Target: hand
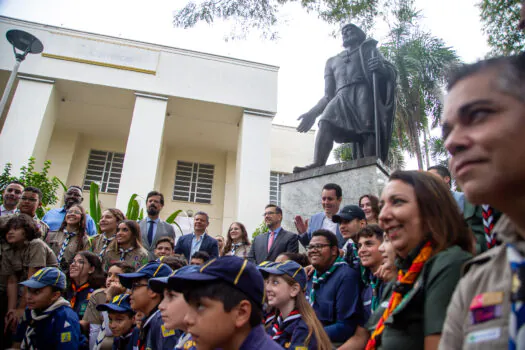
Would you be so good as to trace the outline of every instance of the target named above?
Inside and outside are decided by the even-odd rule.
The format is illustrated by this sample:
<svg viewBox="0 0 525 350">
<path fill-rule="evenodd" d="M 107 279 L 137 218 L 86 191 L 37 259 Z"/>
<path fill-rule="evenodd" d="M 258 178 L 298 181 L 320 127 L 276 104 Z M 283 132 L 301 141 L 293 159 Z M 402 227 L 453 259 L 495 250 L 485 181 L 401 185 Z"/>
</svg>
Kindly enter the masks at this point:
<svg viewBox="0 0 525 350">
<path fill-rule="evenodd" d="M 109 287 L 105 290 L 106 298 L 106 299 L 109 303 L 116 295 L 123 294 L 126 292 L 126 288 L 121 285 L 121 284 L 116 282 L 109 285 L 111 286 Z"/>
<path fill-rule="evenodd" d="M 7 313 L 5 317 L 5 324 L 4 333 L 8 331 L 15 333 L 18 325 L 19 321 L 22 317 L 24 310 L 20 309 L 12 309 L 7 312 Z"/>
<path fill-rule="evenodd" d="M 311 265 L 307 265 L 309 266 L 304 267 L 304 269 L 306 273 L 308 278 L 310 278 L 314 272 L 315 270 L 315 268 Z"/>
<path fill-rule="evenodd" d="M 317 116 L 308 112 L 301 115 L 298 119 L 298 120 L 302 120 L 296 130 L 299 132 L 303 133 L 307 132 L 311 129 L 315 122 Z"/>
<path fill-rule="evenodd" d="M 308 219 L 304 220 L 303 219 L 300 215 L 296 215 L 298 216 L 295 216 L 294 221 L 297 231 L 300 234 L 302 234 L 308 231 Z"/>
<path fill-rule="evenodd" d="M 379 57 L 373 57 L 368 60 L 368 66 L 369 70 L 373 72 L 379 70 L 383 69 L 383 63 L 381 58 Z"/>
</svg>

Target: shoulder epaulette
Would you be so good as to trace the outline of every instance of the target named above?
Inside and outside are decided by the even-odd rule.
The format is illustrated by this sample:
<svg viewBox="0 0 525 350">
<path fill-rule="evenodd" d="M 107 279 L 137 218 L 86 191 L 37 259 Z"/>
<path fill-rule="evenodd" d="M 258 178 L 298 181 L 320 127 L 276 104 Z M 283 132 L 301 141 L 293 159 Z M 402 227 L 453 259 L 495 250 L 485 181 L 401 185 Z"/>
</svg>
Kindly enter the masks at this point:
<svg viewBox="0 0 525 350">
<path fill-rule="evenodd" d="M 486 263 L 491 260 L 494 256 L 496 252 L 494 248 L 480 255 L 473 258 L 465 263 L 462 268 L 462 276 L 463 276 L 468 273 L 468 272 L 472 266 L 477 265 L 482 265 Z"/>
</svg>

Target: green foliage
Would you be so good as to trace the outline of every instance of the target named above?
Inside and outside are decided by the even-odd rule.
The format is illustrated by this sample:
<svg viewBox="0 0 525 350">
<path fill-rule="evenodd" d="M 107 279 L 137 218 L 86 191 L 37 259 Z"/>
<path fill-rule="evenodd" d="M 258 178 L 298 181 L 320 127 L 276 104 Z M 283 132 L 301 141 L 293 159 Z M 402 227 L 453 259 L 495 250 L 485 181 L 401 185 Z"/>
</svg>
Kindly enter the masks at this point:
<svg viewBox="0 0 525 350">
<path fill-rule="evenodd" d="M 481 0 L 478 4 L 480 10 L 480 18 L 483 25 L 483 29 L 488 38 L 488 43 L 491 48 L 490 56 L 517 54 L 521 52 L 525 46 L 525 34 L 517 28 L 520 18 L 521 0 Z"/>
<path fill-rule="evenodd" d="M 350 143 L 346 143 L 338 146 L 333 150 L 333 154 L 335 159 L 339 162 L 344 162 L 349 161 L 353 159 L 352 150 L 352 144 Z"/>
<path fill-rule="evenodd" d="M 252 234 L 252 241 L 259 235 L 263 234 L 269 231 L 269 230 L 264 221 L 255 229 L 255 230 Z"/>
<path fill-rule="evenodd" d="M 132 220 L 137 221 L 139 216 L 140 210 L 140 205 L 137 199 L 135 199 L 139 196 L 137 194 L 133 194 L 130 198 L 128 202 L 127 212 L 126 213 L 126 217 L 128 220 Z"/>
<path fill-rule="evenodd" d="M 430 145 L 430 152 L 431 158 L 435 164 L 445 165 L 448 169 L 449 154 L 444 145 L 444 140 L 440 137 L 431 137 L 429 141 Z"/>
<path fill-rule="evenodd" d="M 47 159 L 44 163 L 44 166 L 40 172 L 35 171 L 35 158 L 30 156 L 27 166 L 22 166 L 20 170 L 20 176 L 18 177 L 11 175 L 12 166 L 11 162 L 6 164 L 2 173 L 0 176 L 0 187 L 1 189 L 5 188 L 10 181 L 16 180 L 21 182 L 26 186 L 38 187 L 43 192 L 42 207 L 37 210 L 37 217 L 42 218 L 48 208 L 59 201 L 56 193 L 60 185 L 64 183 L 55 177 L 49 178 L 49 170 L 51 165 L 51 161 Z M 0 200 L 0 204 L 4 201 L 3 200 Z"/>
<path fill-rule="evenodd" d="M 90 202 L 89 204 L 90 210 L 89 214 L 93 219 L 96 225 L 97 232 L 100 232 L 99 222 L 101 218 L 101 204 L 99 198 L 99 185 L 95 182 L 91 182 L 90 187 Z"/>
</svg>

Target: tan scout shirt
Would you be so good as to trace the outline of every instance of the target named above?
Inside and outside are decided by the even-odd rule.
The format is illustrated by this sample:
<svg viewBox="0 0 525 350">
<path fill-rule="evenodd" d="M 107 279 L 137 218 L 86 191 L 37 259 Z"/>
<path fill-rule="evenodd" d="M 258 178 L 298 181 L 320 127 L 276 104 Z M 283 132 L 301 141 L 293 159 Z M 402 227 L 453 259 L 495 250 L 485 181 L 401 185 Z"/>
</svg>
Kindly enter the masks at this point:
<svg viewBox="0 0 525 350">
<path fill-rule="evenodd" d="M 53 251 L 58 258 L 59 253 L 63 243 L 66 239 L 66 235 L 64 231 L 52 231 L 48 233 L 46 238 L 46 242 Z M 68 267 L 78 251 L 79 238 L 77 234 L 70 239 L 68 244 L 65 250 L 62 258 L 62 262 L 59 262 L 62 267 L 64 264 Z M 89 242 L 89 237 L 85 234 L 82 240 L 82 250 L 87 249 Z"/>
<path fill-rule="evenodd" d="M 49 231 L 49 226 L 44 222 L 39 219 L 35 216 L 34 219 L 35 223 L 40 231 L 42 240 L 46 240 L 45 239 Z M 19 215 L 19 212 L 16 213 L 11 215 L 0 216 L 0 226 L 5 225 L 9 219 L 13 215 Z"/>
<path fill-rule="evenodd" d="M 89 238 L 88 250 L 98 255 L 100 255 L 104 246 L 104 242 L 106 237 L 105 233 L 101 233 L 96 235 Z M 111 239 L 115 239 L 115 235 L 114 234 L 111 238 Z M 107 244 L 106 251 L 109 246 L 110 243 Z"/>
<path fill-rule="evenodd" d="M 110 265 L 115 262 L 123 261 L 131 266 L 136 270 L 149 262 L 149 252 L 145 248 L 141 247 L 136 247 L 125 255 L 123 260 L 121 260 L 120 253 L 118 250 L 113 249 L 107 249 L 105 253 L 102 258 L 102 264 L 105 271 L 108 271 Z"/>
<path fill-rule="evenodd" d="M 515 226 L 508 217 L 502 215 L 494 230 L 503 241 L 502 245 L 495 247 L 473 259 L 465 265 L 464 275 L 457 286 L 447 310 L 447 314 L 441 338 L 439 349 L 443 350 L 456 349 L 472 349 L 481 350 L 508 349 L 508 325 L 511 308 L 510 296 L 511 286 L 511 272 L 510 265 L 507 259 L 507 248 L 506 243 L 512 243 L 525 256 L 525 242 L 518 234 Z M 490 315 L 488 319 L 476 319 L 473 310 Z M 495 307 L 498 311 L 492 312 Z"/>
<path fill-rule="evenodd" d="M 95 309 L 97 306 L 106 303 L 106 298 L 105 289 L 101 288 L 93 292 L 90 297 L 86 310 L 83 317 L 83 321 L 87 321 L 90 325 L 90 344 L 92 342 L 91 337 L 94 337 L 95 342 L 97 337 L 99 329 L 96 333 L 91 334 L 91 328 L 96 325 L 99 327 L 101 326 L 104 320 L 101 312 Z M 100 346 L 100 350 L 111 350 L 113 343 L 113 336 L 106 336 Z"/>
<path fill-rule="evenodd" d="M 40 239 L 34 239 L 26 244 L 20 249 L 14 249 L 10 246 L 5 250 L 2 259 L 2 263 L 1 274 L 5 276 L 15 275 L 17 277 L 19 282 L 26 281 L 29 269 L 30 268 L 57 267 L 58 266 L 56 257 L 52 250 Z"/>
</svg>

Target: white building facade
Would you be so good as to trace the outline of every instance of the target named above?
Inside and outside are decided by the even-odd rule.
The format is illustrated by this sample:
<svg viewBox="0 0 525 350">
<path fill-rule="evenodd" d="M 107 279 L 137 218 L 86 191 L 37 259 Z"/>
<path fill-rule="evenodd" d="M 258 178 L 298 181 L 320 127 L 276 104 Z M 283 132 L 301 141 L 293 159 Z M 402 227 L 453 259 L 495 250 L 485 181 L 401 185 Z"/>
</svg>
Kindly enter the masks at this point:
<svg viewBox="0 0 525 350">
<path fill-rule="evenodd" d="M 102 187 L 101 200 L 103 208 L 117 207 L 125 212 L 131 194 L 135 193 L 144 198 L 151 189 L 161 191 L 165 197 L 163 218 L 178 209 L 207 212 L 210 216 L 209 234 L 224 234 L 232 221 L 244 222 L 250 234 L 261 222 L 264 205 L 279 199 L 278 174 L 291 172 L 294 165 L 311 163 L 314 133 L 300 134 L 293 128 L 271 124 L 277 109 L 277 89 L 278 67 L 220 56 L 94 34 L 0 17 L 0 32 L 3 38 L 9 29 L 19 29 L 32 33 L 44 43 L 43 54 L 29 56 L 22 64 L 7 107 L 0 119 L 0 168 L 10 162 L 15 173 L 34 156 L 39 170 L 46 159 L 52 162 L 50 173 L 69 185 L 83 185 L 86 208 L 90 183 L 95 180 Z M 0 86 L 3 90 L 15 61 L 10 43 L 0 39 Z"/>
</svg>

